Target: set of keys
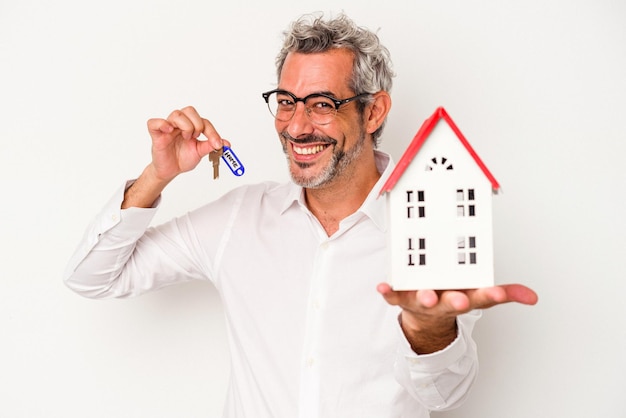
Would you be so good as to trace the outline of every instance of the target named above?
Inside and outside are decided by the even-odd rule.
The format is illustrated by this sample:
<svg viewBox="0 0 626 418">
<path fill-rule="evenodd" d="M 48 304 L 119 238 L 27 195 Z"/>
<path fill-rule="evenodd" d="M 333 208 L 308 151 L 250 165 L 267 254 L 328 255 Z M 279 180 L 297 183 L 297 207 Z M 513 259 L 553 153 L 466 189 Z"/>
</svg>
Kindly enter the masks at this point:
<svg viewBox="0 0 626 418">
<path fill-rule="evenodd" d="M 213 169 L 213 178 L 214 180 L 219 178 L 219 173 L 220 159 L 224 161 L 234 175 L 239 176 L 243 175 L 245 170 L 239 159 L 229 146 L 225 146 L 221 149 L 217 149 L 209 153 L 209 159 L 212 163 Z"/>
</svg>

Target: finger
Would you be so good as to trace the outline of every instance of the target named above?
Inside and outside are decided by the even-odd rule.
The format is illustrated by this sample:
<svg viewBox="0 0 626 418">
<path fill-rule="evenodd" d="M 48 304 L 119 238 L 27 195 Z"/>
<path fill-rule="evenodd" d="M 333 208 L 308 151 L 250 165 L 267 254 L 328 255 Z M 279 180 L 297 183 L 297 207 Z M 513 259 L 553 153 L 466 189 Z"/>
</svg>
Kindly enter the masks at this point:
<svg viewBox="0 0 626 418">
<path fill-rule="evenodd" d="M 203 157 L 209 154 L 211 152 L 223 148 L 223 146 L 230 146 L 230 142 L 222 138 L 217 132 L 211 123 L 207 119 L 203 119 L 204 127 L 202 133 L 208 140 L 197 141 L 197 146 L 198 154 Z"/>
<path fill-rule="evenodd" d="M 381 283 L 377 286 L 377 290 L 390 305 L 396 306 L 400 304 L 401 300 L 399 292 L 394 291 L 389 284 L 385 283 Z"/>
<path fill-rule="evenodd" d="M 519 284 L 509 284 L 501 286 L 505 291 L 509 302 L 515 302 L 524 304 L 529 305 L 535 305 L 538 301 L 538 297 L 537 293 L 533 290 L 523 285 Z"/>
<path fill-rule="evenodd" d="M 230 145 L 230 142 L 224 140 L 221 136 L 217 131 L 211 122 L 207 119 L 202 119 L 203 123 L 203 127 L 202 134 L 207 138 L 207 142 L 215 149 L 221 149 L 225 145 Z"/>
<path fill-rule="evenodd" d="M 377 290 L 381 293 L 384 298 L 389 304 L 398 306 L 411 311 L 418 311 L 424 309 L 429 309 L 435 307 L 439 302 L 439 295 L 433 290 L 405 291 L 395 291 L 386 283 L 382 283 L 377 286 Z"/>
<path fill-rule="evenodd" d="M 515 302 L 530 305 L 536 304 L 538 300 L 537 294 L 531 289 L 525 286 L 517 284 L 510 284 L 475 290 L 467 294 L 469 295 L 472 307 L 480 309 L 488 308 L 497 305 L 506 303 Z"/>
<path fill-rule="evenodd" d="M 391 286 L 386 283 L 382 283 L 377 286 L 377 290 L 381 293 L 386 302 L 394 306 L 398 306 L 404 309 L 414 310 L 418 309 L 418 305 L 421 305 L 417 301 L 417 291 L 395 291 Z"/>
<path fill-rule="evenodd" d="M 195 108 L 191 106 L 188 106 L 180 110 L 187 118 L 193 126 L 193 131 L 192 138 L 198 138 L 202 134 L 205 128 L 205 124 L 206 120 L 201 117 Z"/>
<path fill-rule="evenodd" d="M 166 120 L 159 118 L 148 119 L 147 125 L 149 132 L 154 133 L 171 133 L 175 128 Z"/>
<path fill-rule="evenodd" d="M 230 146 L 230 142 L 224 139 L 219 138 L 217 145 L 213 145 L 216 141 L 205 140 L 207 141 L 201 140 L 196 141 L 196 147 L 199 157 L 204 157 L 213 151 L 217 150 L 221 148 L 226 145 L 226 146 Z"/>
<path fill-rule="evenodd" d="M 466 293 L 462 291 L 450 290 L 446 290 L 441 293 L 440 298 L 440 304 L 444 312 L 451 313 L 458 315 L 458 314 L 468 312 L 472 307 L 470 299 Z"/>
<path fill-rule="evenodd" d="M 478 309 L 482 309 L 491 307 L 502 303 L 506 303 L 506 293 L 503 288 L 498 286 L 494 287 L 476 289 L 472 290 L 467 293 L 470 299 L 472 307 Z"/>
<path fill-rule="evenodd" d="M 195 133 L 195 128 L 194 124 L 187 114 L 180 110 L 175 110 L 168 116 L 167 121 L 174 127 L 180 130 L 182 137 L 186 139 L 196 138 Z"/>
<path fill-rule="evenodd" d="M 435 306 L 439 303 L 439 297 L 437 293 L 433 290 L 419 290 L 416 296 L 416 300 L 418 304 L 425 308 L 431 308 Z"/>
</svg>

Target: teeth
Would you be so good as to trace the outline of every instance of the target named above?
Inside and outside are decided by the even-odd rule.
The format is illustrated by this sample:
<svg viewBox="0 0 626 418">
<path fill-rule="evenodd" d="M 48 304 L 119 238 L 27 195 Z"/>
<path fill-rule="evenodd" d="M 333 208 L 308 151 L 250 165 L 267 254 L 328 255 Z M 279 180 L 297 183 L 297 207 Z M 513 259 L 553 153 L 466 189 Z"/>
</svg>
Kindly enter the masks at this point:
<svg viewBox="0 0 626 418">
<path fill-rule="evenodd" d="M 323 145 L 318 145 L 310 147 L 300 147 L 293 145 L 293 149 L 296 154 L 303 155 L 310 155 L 318 153 L 322 151 L 327 147 Z"/>
</svg>

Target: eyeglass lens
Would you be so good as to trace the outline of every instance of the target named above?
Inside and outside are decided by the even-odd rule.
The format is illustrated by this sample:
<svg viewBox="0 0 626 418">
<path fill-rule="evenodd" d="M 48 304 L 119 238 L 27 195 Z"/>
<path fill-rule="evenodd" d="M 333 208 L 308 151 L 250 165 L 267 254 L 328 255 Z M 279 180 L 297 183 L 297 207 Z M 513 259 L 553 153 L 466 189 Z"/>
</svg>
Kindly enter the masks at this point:
<svg viewBox="0 0 626 418">
<path fill-rule="evenodd" d="M 320 124 L 326 124 L 331 122 L 336 113 L 335 103 L 327 97 L 313 95 L 308 97 L 304 103 L 307 115 L 314 122 Z M 293 97 L 286 93 L 282 92 L 272 92 L 267 101 L 269 109 L 273 116 L 280 121 L 285 122 L 291 120 L 296 110 L 297 104 Z"/>
</svg>

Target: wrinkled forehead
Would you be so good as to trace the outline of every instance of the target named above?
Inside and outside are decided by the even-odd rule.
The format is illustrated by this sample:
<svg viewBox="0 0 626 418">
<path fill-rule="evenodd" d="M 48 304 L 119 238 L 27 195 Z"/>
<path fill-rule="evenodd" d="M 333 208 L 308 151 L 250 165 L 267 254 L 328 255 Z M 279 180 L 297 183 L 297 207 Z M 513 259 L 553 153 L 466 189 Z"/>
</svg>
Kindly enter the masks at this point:
<svg viewBox="0 0 626 418">
<path fill-rule="evenodd" d="M 350 82 L 352 74 L 354 57 L 352 52 L 346 49 L 333 49 L 328 51 L 319 53 L 301 53 L 295 52 L 287 54 L 281 73 L 278 88 L 289 91 L 300 97 L 313 93 L 332 93 L 338 97 L 342 97 L 352 93 Z"/>
</svg>

